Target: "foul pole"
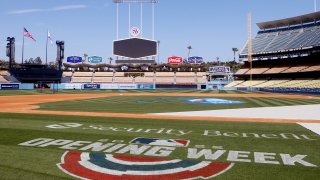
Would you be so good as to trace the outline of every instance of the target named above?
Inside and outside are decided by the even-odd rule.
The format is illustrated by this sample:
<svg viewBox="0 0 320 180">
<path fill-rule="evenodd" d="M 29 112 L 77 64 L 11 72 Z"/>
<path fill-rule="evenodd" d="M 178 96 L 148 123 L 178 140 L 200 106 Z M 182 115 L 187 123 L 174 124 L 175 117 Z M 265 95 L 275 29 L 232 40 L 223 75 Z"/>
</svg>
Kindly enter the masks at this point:
<svg viewBox="0 0 320 180">
<path fill-rule="evenodd" d="M 252 16 L 251 11 L 248 16 L 248 61 L 250 65 L 250 90 L 252 86 Z"/>
</svg>

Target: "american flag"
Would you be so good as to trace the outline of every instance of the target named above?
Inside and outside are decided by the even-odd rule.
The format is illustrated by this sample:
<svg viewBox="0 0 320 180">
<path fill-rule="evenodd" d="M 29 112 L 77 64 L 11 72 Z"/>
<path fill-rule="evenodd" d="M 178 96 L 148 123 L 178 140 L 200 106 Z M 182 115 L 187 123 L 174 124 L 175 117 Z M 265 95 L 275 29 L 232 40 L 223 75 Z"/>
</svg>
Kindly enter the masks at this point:
<svg viewBox="0 0 320 180">
<path fill-rule="evenodd" d="M 53 43 L 51 35 L 49 31 L 48 32 L 47 37 L 50 41 L 51 45 L 53 45 Z"/>
<path fill-rule="evenodd" d="M 35 41 L 36 41 L 33 37 L 26 29 L 25 27 L 24 29 L 24 33 L 22 34 L 26 37 L 28 37 L 34 40 Z"/>
</svg>

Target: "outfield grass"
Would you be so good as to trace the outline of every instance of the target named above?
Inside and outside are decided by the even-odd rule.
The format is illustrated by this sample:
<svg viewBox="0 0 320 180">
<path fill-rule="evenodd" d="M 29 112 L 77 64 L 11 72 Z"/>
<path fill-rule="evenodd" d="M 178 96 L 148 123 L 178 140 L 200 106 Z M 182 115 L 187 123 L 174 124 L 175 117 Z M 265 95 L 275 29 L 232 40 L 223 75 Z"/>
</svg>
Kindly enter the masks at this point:
<svg viewBox="0 0 320 180">
<path fill-rule="evenodd" d="M 72 101 L 68 101 L 49 103 L 40 104 L 40 109 L 45 110 L 73 111 L 100 112 L 137 113 L 157 113 L 170 112 L 193 111 L 207 110 L 226 109 L 248 108 L 259 107 L 286 106 L 299 105 L 316 104 L 320 104 L 320 99 L 298 99 L 276 98 L 254 98 L 250 97 L 242 98 L 218 98 L 221 99 L 240 101 L 244 103 L 240 104 L 198 104 L 187 102 L 187 100 L 194 99 L 203 99 L 207 97 L 203 97 L 134 97 L 122 96 L 113 97 L 81 100 Z"/>
<path fill-rule="evenodd" d="M 226 150 L 231 150 L 257 152 L 284 153 L 295 155 L 296 154 L 308 155 L 305 160 L 320 166 L 320 136 L 317 135 L 296 124 L 249 123 L 229 122 L 189 121 L 160 120 L 150 119 L 110 118 L 95 117 L 40 115 L 14 114 L 10 114 L 0 113 L 0 165 L 1 179 L 74 179 L 57 168 L 56 164 L 61 162 L 60 158 L 66 150 L 60 149 L 59 146 L 39 147 L 32 147 L 18 146 L 18 144 L 37 138 L 45 138 L 74 140 L 91 141 L 95 142 L 101 139 L 118 140 L 122 140 L 126 143 L 137 137 L 142 137 L 183 139 L 190 140 L 189 147 L 193 148 L 197 145 L 204 145 L 201 147 L 211 149 L 212 146 L 221 146 Z M 318 179 L 320 175 L 319 167 L 306 167 L 301 165 L 291 166 L 268 164 L 262 164 L 239 162 L 235 162 L 235 166 L 225 173 L 215 179 L 257 179 L 261 180 L 268 179 L 282 180 L 305 179 Z M 313 139 L 312 141 L 303 139 L 295 139 L 291 137 L 288 139 L 254 138 L 254 136 L 245 137 L 207 136 L 203 135 L 205 130 L 214 130 L 223 133 L 245 133 L 272 134 L 291 133 L 299 135 L 303 134 Z M 181 136 L 173 134 L 160 134 L 153 132 L 148 133 L 138 132 L 115 131 L 110 129 L 110 127 L 116 128 L 153 129 L 158 129 L 162 128 L 167 129 L 181 130 L 192 133 Z M 59 123 L 81 123 L 82 127 L 66 129 L 48 129 L 46 126 Z M 186 155 L 187 148 L 179 148 L 170 155 L 170 158 L 186 159 Z M 89 126 L 100 127 L 104 127 L 104 130 L 97 130 Z M 219 161 L 223 162 L 227 161 L 224 155 Z M 275 160 L 281 161 L 278 155 Z M 249 158 L 253 158 L 251 154 Z"/>
</svg>

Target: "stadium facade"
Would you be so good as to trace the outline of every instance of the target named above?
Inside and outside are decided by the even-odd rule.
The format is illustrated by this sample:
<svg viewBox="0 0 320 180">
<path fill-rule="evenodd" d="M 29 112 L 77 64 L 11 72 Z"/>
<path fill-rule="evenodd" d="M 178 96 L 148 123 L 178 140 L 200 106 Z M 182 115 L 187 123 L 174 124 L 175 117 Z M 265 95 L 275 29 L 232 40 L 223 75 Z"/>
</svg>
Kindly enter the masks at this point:
<svg viewBox="0 0 320 180">
<path fill-rule="evenodd" d="M 248 60 L 248 43 L 246 43 L 240 54 L 240 59 L 244 60 L 244 66 L 235 73 L 235 81 L 225 87 L 242 88 L 258 88 L 262 90 L 275 91 L 311 91 L 319 91 L 320 85 L 320 12 L 315 12 L 309 14 L 283 19 L 265 22 L 257 23 L 260 30 L 252 41 L 252 69 L 250 62 Z M 249 79 L 252 74 L 252 81 Z"/>
</svg>

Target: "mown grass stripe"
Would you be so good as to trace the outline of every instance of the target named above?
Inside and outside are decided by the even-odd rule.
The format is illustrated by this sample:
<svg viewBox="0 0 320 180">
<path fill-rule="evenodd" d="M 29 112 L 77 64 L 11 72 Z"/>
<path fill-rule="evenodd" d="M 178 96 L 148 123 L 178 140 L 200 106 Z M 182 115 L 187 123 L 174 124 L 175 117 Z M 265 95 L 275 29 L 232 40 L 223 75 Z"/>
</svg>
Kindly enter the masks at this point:
<svg viewBox="0 0 320 180">
<path fill-rule="evenodd" d="M 280 99 L 274 98 L 274 101 L 279 101 L 285 104 L 290 105 L 302 105 L 315 104 L 315 102 L 309 100 L 301 99 Z"/>
<path fill-rule="evenodd" d="M 260 98 L 245 98 L 246 100 L 252 103 L 259 105 L 261 107 L 272 106 L 270 104 L 263 102 L 262 102 Z"/>
<path fill-rule="evenodd" d="M 283 106 L 284 105 L 283 102 L 279 102 L 272 100 L 274 99 L 266 98 L 260 98 L 260 101 L 267 103 L 265 104 L 270 104 L 272 106 Z"/>
</svg>

